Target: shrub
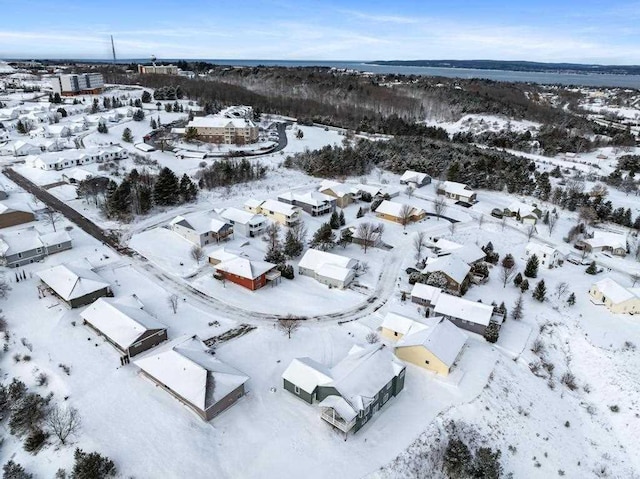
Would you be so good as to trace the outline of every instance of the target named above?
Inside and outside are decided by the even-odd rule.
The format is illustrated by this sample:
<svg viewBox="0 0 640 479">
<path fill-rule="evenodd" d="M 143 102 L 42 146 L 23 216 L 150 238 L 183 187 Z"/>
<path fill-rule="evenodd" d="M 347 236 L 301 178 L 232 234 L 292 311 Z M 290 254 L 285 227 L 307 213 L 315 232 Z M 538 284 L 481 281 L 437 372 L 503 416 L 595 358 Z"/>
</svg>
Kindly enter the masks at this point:
<svg viewBox="0 0 640 479">
<path fill-rule="evenodd" d="M 36 453 L 42 446 L 47 438 L 47 435 L 41 428 L 37 428 L 30 432 L 30 433 L 25 440 L 23 448 L 28 452 Z"/>
<path fill-rule="evenodd" d="M 115 476 L 117 472 L 116 466 L 109 458 L 102 456 L 96 452 L 86 453 L 77 447 L 74 453 L 75 462 L 72 469 L 71 475 L 71 479 L 102 479 Z"/>
<path fill-rule="evenodd" d="M 577 389 L 578 387 L 577 385 L 575 376 L 571 373 L 569 372 L 565 372 L 561 378 L 561 383 L 565 385 L 569 390 L 573 391 Z"/>
<path fill-rule="evenodd" d="M 621 410 L 620 409 L 618 405 L 612 405 L 608 407 L 611 411 L 612 412 L 617 413 Z"/>
</svg>

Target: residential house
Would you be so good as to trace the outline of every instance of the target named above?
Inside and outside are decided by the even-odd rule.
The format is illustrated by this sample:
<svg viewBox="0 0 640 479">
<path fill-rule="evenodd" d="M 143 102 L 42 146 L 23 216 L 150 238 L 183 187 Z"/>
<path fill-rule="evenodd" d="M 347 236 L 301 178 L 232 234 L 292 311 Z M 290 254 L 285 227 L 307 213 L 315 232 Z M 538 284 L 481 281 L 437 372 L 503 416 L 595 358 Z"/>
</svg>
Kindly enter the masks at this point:
<svg viewBox="0 0 640 479">
<path fill-rule="evenodd" d="M 261 235 L 265 230 L 268 224 L 268 222 L 265 216 L 258 214 L 254 214 L 232 207 L 223 210 L 219 213 L 220 217 L 233 226 L 234 234 L 238 233 L 246 237 L 255 237 Z"/>
<path fill-rule="evenodd" d="M 110 284 L 105 281 L 92 270 L 88 262 L 85 260 L 80 262 L 61 264 L 35 273 L 45 285 L 72 308 L 80 307 L 91 303 L 101 297 L 108 296 L 112 296 Z"/>
<path fill-rule="evenodd" d="M 297 206 L 285 203 L 275 200 L 260 201 L 251 199 L 245 202 L 245 209 L 250 212 L 256 214 L 262 214 L 273 221 L 285 226 L 292 226 L 296 224 L 300 221 L 300 214 L 301 208 Z"/>
<path fill-rule="evenodd" d="M 536 255 L 540 266 L 547 268 L 551 268 L 558 267 L 563 258 L 563 256 L 557 248 L 547 245 L 533 242 L 529 242 L 526 247 L 525 252 L 527 261 L 531 256 Z"/>
<path fill-rule="evenodd" d="M 586 237 L 577 241 L 576 245 L 590 253 L 605 252 L 618 256 L 624 257 L 627 253 L 627 239 L 624 234 L 595 230 L 591 238 Z"/>
<path fill-rule="evenodd" d="M 445 293 L 441 293 L 436 302 L 433 309 L 433 313 L 449 320 L 459 328 L 482 335 L 491 322 L 501 325 L 504 320 L 504 315 L 495 311 L 493 306 L 465 299 Z"/>
<path fill-rule="evenodd" d="M 519 201 L 515 201 L 506 208 L 504 210 L 504 215 L 510 217 L 515 217 L 516 219 L 524 224 L 535 225 L 542 216 L 542 211 L 535 205 L 529 205 Z"/>
<path fill-rule="evenodd" d="M 140 368 L 143 375 L 173 396 L 193 411 L 203 420 L 209 421 L 231 406 L 245 394 L 245 383 L 250 379 L 246 375 L 218 359 L 201 340 L 195 336 L 189 337 L 184 336 L 162 345 L 133 362 Z"/>
<path fill-rule="evenodd" d="M 413 186 L 415 188 L 419 188 L 423 186 L 427 185 L 431 183 L 432 179 L 428 174 L 411 170 L 407 170 L 400 178 L 400 184 Z"/>
<path fill-rule="evenodd" d="M 469 265 L 473 265 L 482 261 L 486 258 L 486 253 L 479 246 L 474 243 L 467 243 L 463 245 L 446 239 L 439 238 L 435 238 L 429 243 L 429 247 L 439 256 L 445 256 L 450 254 L 454 254 L 459 258 Z"/>
<path fill-rule="evenodd" d="M 405 225 L 406 224 L 419 221 L 425 218 L 426 213 L 423 209 L 404 204 L 386 200 L 383 200 L 375 210 L 376 216 L 384 219 L 390 221 Z"/>
<path fill-rule="evenodd" d="M 382 344 L 375 344 L 364 347 L 354 346 L 344 358 L 331 369 L 309 358 L 294 359 L 282 375 L 284 389 L 311 404 L 316 400 L 321 410 L 321 418 L 344 433 L 355 432 L 362 428 L 381 407 L 391 398 L 398 395 L 403 390 L 406 367 Z"/>
<path fill-rule="evenodd" d="M 304 211 L 312 216 L 318 216 L 333 213 L 336 208 L 336 199 L 328 195 L 317 192 L 311 192 L 303 194 L 298 194 L 293 192 L 289 192 L 278 196 L 278 201 L 288 204 L 298 206 Z"/>
<path fill-rule="evenodd" d="M 447 376 L 459 357 L 467 340 L 467 336 L 451 322 L 446 319 L 442 319 L 433 326 L 414 331 L 402 337 L 395 346 L 395 353 L 397 357 L 405 361 L 435 372 L 440 375 Z"/>
<path fill-rule="evenodd" d="M 353 244 L 357 244 L 362 246 L 371 247 L 378 247 L 384 245 L 382 238 L 382 232 L 378 229 L 372 231 L 370 235 L 364 235 L 367 237 L 362 237 L 360 230 L 355 226 L 348 227 L 351 233 L 351 239 Z"/>
<path fill-rule="evenodd" d="M 277 265 L 267 262 L 258 260 L 254 260 L 229 252 L 223 248 L 215 251 L 209 255 L 209 262 L 213 265 L 217 275 L 220 279 L 227 280 L 253 291 L 265 286 L 269 282 L 276 285 L 282 274 L 276 269 Z"/>
<path fill-rule="evenodd" d="M 130 358 L 154 347 L 167 340 L 167 328 L 155 318 L 145 311 L 141 303 L 134 297 L 124 298 L 99 298 L 79 314 L 84 324 L 88 326 L 101 336 L 121 354 Z"/>
<path fill-rule="evenodd" d="M 421 283 L 415 283 L 412 290 L 411 295 L 411 300 L 412 302 L 426 307 L 433 310 L 442 291 L 441 289 L 436 287 Z"/>
<path fill-rule="evenodd" d="M 385 315 L 380 327 L 380 332 L 383 337 L 395 341 L 400 339 L 404 336 L 428 328 L 428 325 L 423 322 L 408 317 L 394 312 L 389 312 Z"/>
<path fill-rule="evenodd" d="M 186 125 L 186 129 L 193 128 L 197 131 L 197 138 L 203 141 L 208 142 L 233 145 L 242 145 L 256 143 L 259 139 L 259 128 L 251 119 L 239 118 L 230 118 L 219 115 L 202 117 L 195 117 Z"/>
<path fill-rule="evenodd" d="M 626 288 L 610 278 L 605 278 L 591 285 L 589 293 L 594 304 L 606 306 L 612 314 L 631 314 L 640 313 L 640 288 Z"/>
<path fill-rule="evenodd" d="M 470 275 L 471 267 L 455 254 L 451 254 L 437 258 L 428 258 L 426 266 L 422 272 L 431 274 L 436 273 L 442 273 L 446 279 L 446 289 L 462 294 L 467 287 L 470 281 Z"/>
<path fill-rule="evenodd" d="M 438 186 L 437 193 L 445 196 L 448 198 L 458 201 L 462 201 L 470 203 L 473 203 L 477 201 L 477 195 L 468 185 L 461 183 L 450 181 L 445 181 Z"/>
<path fill-rule="evenodd" d="M 0 229 L 21 224 L 23 224 L 35 221 L 35 216 L 32 211 L 27 210 L 27 205 L 21 206 L 19 210 L 17 206 L 14 208 L 5 203 L 0 203 Z"/>
<path fill-rule="evenodd" d="M 62 173 L 62 180 L 69 184 L 77 184 L 81 182 L 89 179 L 95 176 L 90 171 L 80 168 L 72 168 Z"/>
<path fill-rule="evenodd" d="M 332 197 L 336 199 L 336 207 L 344 208 L 361 198 L 361 192 L 353 185 L 346 183 L 342 183 L 329 180 L 323 180 L 319 188 L 319 192 Z"/>
<path fill-rule="evenodd" d="M 9 267 L 18 267 L 40 261 L 49 255 L 71 249 L 72 243 L 70 236 L 66 231 L 62 231 L 45 234 L 40 233 L 32 227 L 24 229 L 10 232 L 0 235 L 0 264 Z"/>
<path fill-rule="evenodd" d="M 110 146 L 108 147 L 95 147 L 84 149 L 65 150 L 60 152 L 44 153 L 37 155 L 30 159 L 29 163 L 32 167 L 48 171 L 53 170 L 59 170 L 92 163 L 123 159 L 128 158 L 128 153 L 126 149 L 116 146 Z"/>
<path fill-rule="evenodd" d="M 40 153 L 41 149 L 36 145 L 32 143 L 21 140 L 10 142 L 4 145 L 0 146 L 0 156 L 13 156 L 17 157 L 22 156 L 26 156 Z"/>
<path fill-rule="evenodd" d="M 214 243 L 218 243 L 233 235 L 234 230 L 232 225 L 226 222 L 211 217 L 210 213 L 204 213 L 200 212 L 189 215 L 175 217 L 169 224 L 170 229 L 177 234 L 197 246 L 202 247 Z"/>
<path fill-rule="evenodd" d="M 400 189 L 389 185 L 384 185 L 386 186 L 367 184 L 359 183 L 353 186 L 361 195 L 365 193 L 369 194 L 372 198 L 381 198 L 388 199 L 398 197 L 400 193 Z"/>
<path fill-rule="evenodd" d="M 312 277 L 319 282 L 328 286 L 343 289 L 347 287 L 355 278 L 355 269 L 358 263 L 355 259 L 350 258 L 332 253 L 310 248 L 305 253 L 300 261 L 298 266 L 300 275 Z"/>
</svg>

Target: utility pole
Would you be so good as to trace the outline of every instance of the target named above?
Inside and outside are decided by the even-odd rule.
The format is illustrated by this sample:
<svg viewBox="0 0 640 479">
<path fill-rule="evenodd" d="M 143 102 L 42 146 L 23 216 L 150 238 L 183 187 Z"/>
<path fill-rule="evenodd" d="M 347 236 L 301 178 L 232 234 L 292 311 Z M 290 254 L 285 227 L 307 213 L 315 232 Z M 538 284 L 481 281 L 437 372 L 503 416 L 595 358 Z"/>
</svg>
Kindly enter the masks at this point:
<svg viewBox="0 0 640 479">
<path fill-rule="evenodd" d="M 113 37 L 111 34 L 111 42 L 112 50 L 113 60 L 113 64 L 117 63 L 116 62 L 116 55 L 114 43 Z"/>
</svg>

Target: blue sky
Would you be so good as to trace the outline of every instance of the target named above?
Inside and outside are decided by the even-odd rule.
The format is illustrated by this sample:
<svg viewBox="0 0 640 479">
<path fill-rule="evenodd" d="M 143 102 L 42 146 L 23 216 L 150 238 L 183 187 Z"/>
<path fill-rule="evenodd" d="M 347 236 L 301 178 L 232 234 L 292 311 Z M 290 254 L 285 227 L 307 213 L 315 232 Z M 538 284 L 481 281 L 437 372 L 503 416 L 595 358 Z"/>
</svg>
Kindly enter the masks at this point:
<svg viewBox="0 0 640 479">
<path fill-rule="evenodd" d="M 531 2 L 496 0 L 349 1 L 279 0 L 256 1 L 194 0 L 101 0 L 0 0 L 0 58 L 110 58 L 109 34 L 114 34 L 118 58 L 146 58 L 153 54 L 160 58 L 360 60 L 391 59 L 486 59 L 589 62 L 614 64 L 640 64 L 640 1 L 542 0 Z"/>
</svg>

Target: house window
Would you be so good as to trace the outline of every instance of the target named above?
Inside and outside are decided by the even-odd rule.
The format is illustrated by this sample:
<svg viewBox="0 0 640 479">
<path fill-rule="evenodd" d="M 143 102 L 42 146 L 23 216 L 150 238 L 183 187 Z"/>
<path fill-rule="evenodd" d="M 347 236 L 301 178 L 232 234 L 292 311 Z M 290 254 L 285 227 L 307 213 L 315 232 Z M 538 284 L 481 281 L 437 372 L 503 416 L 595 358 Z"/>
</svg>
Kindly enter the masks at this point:
<svg viewBox="0 0 640 479">
<path fill-rule="evenodd" d="M 394 336 L 398 336 L 398 332 L 395 332 L 394 330 Z"/>
<path fill-rule="evenodd" d="M 18 255 L 18 258 L 22 258 L 22 253 L 18 253 L 17 257 Z"/>
<path fill-rule="evenodd" d="M 429 360 L 425 360 L 425 364 L 428 364 L 426 365 L 430 364 L 430 361 Z"/>
<path fill-rule="evenodd" d="M 387 393 L 385 393 L 383 397 L 382 402 L 385 403 L 387 402 L 389 398 L 389 394 Z"/>
<path fill-rule="evenodd" d="M 39 255 L 40 254 L 42 253 L 42 248 L 37 248 L 36 251 Z"/>
<path fill-rule="evenodd" d="M 298 394 L 299 396 L 300 392 L 300 388 L 298 386 L 294 386 L 294 390 L 295 394 Z"/>
<path fill-rule="evenodd" d="M 364 411 L 362 410 L 360 410 L 358 414 L 358 415 L 361 419 L 364 415 Z"/>
</svg>

